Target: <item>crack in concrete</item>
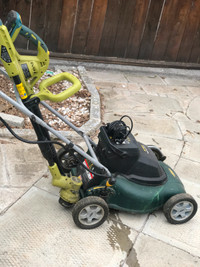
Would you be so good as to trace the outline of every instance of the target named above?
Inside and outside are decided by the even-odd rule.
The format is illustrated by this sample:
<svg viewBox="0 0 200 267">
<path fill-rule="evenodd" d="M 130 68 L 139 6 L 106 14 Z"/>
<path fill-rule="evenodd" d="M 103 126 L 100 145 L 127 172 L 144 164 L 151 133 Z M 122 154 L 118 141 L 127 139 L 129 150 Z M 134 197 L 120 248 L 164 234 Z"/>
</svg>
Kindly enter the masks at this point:
<svg viewBox="0 0 200 267">
<path fill-rule="evenodd" d="M 31 188 L 32 187 L 28 188 L 27 189 L 22 195 L 21 195 L 12 203 L 5 208 L 5 209 L 0 212 L 0 216 L 3 216 L 10 208 L 24 196 Z"/>
<path fill-rule="evenodd" d="M 183 141 L 183 143 L 182 147 L 181 152 L 177 161 L 174 166 L 174 168 L 175 170 L 179 162 L 182 157 L 183 152 L 186 142 L 187 141 Z"/>
<path fill-rule="evenodd" d="M 2 146 L 2 153 L 3 151 L 2 156 L 3 166 L 5 166 L 6 177 L 8 185 L 9 187 L 10 185 L 10 181 L 11 179 L 8 166 L 7 163 L 8 162 L 7 159 L 6 151 L 4 150 L 4 146 Z"/>
<path fill-rule="evenodd" d="M 189 252 L 188 251 L 181 248 L 177 246 L 173 245 L 171 244 L 173 243 L 169 243 L 164 241 L 163 240 L 156 237 L 152 236 L 151 235 L 146 233 L 141 233 L 144 235 L 149 236 L 149 237 L 159 241 L 170 246 L 186 253 L 192 256 L 192 257 L 196 257 L 196 258 L 200 259 L 200 256 L 192 254 L 193 253 Z"/>
<path fill-rule="evenodd" d="M 55 194 L 43 188 L 39 187 L 35 185 L 32 186 L 36 188 L 37 188 L 37 189 L 47 193 L 54 196 L 58 197 L 57 194 Z"/>
<path fill-rule="evenodd" d="M 137 235 L 133 243 L 133 245 L 131 249 L 130 248 L 129 253 L 127 253 L 126 261 L 125 261 L 128 266 L 131 267 L 140 267 L 139 262 L 139 260 L 137 258 L 137 253 L 134 247 L 139 237 L 139 236 L 143 231 L 148 220 L 149 220 L 150 214 L 148 214 L 140 230 L 139 230 Z M 137 261 L 134 261 L 136 257 Z"/>
<path fill-rule="evenodd" d="M 143 224 L 139 231 L 134 229 L 132 229 L 138 232 L 135 239 L 132 243 L 132 245 L 127 253 L 126 259 L 125 259 L 121 262 L 120 266 L 123 266 L 125 264 L 129 266 L 130 267 L 140 267 L 139 261 L 137 257 L 137 253 L 134 247 L 140 234 L 143 233 L 144 227 L 145 229 L 146 224 L 148 221 L 151 214 L 147 214 L 147 215 L 146 219 L 145 219 Z M 119 217 L 119 216 L 115 210 L 115 217 L 110 220 L 115 221 L 116 225 L 118 223 L 122 224 L 131 229 L 131 228 L 127 226 L 127 225 L 123 223 Z M 133 215 L 134 217 L 134 214 Z"/>
<path fill-rule="evenodd" d="M 188 116 L 187 112 L 188 114 L 188 110 L 192 102 L 197 98 L 199 98 L 199 96 L 195 96 L 195 97 L 191 99 L 191 100 L 188 104 L 186 108 L 185 115 L 188 119 L 192 121 L 192 119 Z"/>
<path fill-rule="evenodd" d="M 124 78 L 126 79 L 127 83 L 130 83 L 126 75 L 126 73 L 123 73 Z"/>
</svg>

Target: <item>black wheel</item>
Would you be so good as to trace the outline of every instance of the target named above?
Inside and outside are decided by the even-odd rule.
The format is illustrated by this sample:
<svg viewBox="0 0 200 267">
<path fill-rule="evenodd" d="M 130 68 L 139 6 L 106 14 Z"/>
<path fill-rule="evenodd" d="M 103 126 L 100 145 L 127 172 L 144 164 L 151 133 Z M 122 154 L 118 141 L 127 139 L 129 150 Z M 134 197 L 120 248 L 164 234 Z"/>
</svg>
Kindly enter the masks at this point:
<svg viewBox="0 0 200 267">
<path fill-rule="evenodd" d="M 58 150 L 57 155 L 59 161 L 64 172 L 66 173 L 70 172 L 71 169 L 75 167 L 79 164 L 79 161 L 83 161 L 83 158 L 75 151 L 71 149 L 66 149 L 62 148 Z"/>
<path fill-rule="evenodd" d="M 181 193 L 173 196 L 164 204 L 163 209 L 165 216 L 170 223 L 175 224 L 181 224 L 186 222 L 190 220 L 196 213 L 198 205 L 197 204 L 193 197 L 190 195 L 185 193 Z"/>
<path fill-rule="evenodd" d="M 104 223 L 104 222 L 107 218 L 109 213 L 109 209 L 107 204 L 102 198 L 94 196 L 89 196 L 78 201 L 73 208 L 72 212 L 72 216 L 74 221 L 77 226 L 83 229 L 92 229 L 97 227 Z"/>
<path fill-rule="evenodd" d="M 163 155 L 160 149 L 155 146 L 151 145 L 148 145 L 148 146 L 152 151 L 155 155 L 158 160 L 160 161 L 164 161 L 166 158 L 167 157 Z"/>
<path fill-rule="evenodd" d="M 70 203 L 64 200 L 60 197 L 58 202 L 64 207 L 66 208 L 70 208 L 73 207 L 74 203 Z"/>
</svg>

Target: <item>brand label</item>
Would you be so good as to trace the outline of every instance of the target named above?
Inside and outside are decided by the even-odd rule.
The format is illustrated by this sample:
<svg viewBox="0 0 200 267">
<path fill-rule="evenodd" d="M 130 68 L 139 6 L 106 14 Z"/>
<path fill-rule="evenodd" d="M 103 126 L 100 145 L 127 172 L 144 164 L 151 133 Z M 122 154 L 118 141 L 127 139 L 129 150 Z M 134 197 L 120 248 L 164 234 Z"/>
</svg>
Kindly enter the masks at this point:
<svg viewBox="0 0 200 267">
<path fill-rule="evenodd" d="M 141 146 L 145 153 L 146 152 L 148 155 L 149 153 L 149 152 L 145 146 L 143 145 L 141 145 Z"/>
</svg>

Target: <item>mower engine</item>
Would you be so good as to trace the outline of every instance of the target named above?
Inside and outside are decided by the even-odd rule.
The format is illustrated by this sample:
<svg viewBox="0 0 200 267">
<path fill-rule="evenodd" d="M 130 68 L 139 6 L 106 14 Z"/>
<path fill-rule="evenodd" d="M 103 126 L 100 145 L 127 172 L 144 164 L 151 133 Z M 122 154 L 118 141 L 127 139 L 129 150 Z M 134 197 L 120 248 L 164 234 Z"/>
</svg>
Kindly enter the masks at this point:
<svg viewBox="0 0 200 267">
<path fill-rule="evenodd" d="M 127 116 L 123 116 L 120 120 L 109 123 L 105 126 L 100 127 L 100 132 L 98 136 L 99 140 L 97 147 L 96 153 L 99 160 L 102 164 L 108 168 L 111 173 L 119 173 L 124 175 L 128 179 L 141 184 L 148 185 L 156 185 L 163 184 L 167 178 L 163 170 L 160 166 L 157 158 L 151 148 L 141 143 L 137 142 L 135 138 L 131 133 L 133 126 L 131 118 Z M 124 117 L 128 117 L 131 122 L 131 127 L 127 126 L 123 120 Z"/>
</svg>

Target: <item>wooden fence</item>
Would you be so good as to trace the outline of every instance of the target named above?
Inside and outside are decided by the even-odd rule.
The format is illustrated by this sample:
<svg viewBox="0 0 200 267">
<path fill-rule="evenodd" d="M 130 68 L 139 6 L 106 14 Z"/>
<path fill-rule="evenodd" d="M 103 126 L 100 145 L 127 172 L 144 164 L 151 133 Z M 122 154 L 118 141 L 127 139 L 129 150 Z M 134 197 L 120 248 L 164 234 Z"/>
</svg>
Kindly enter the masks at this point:
<svg viewBox="0 0 200 267">
<path fill-rule="evenodd" d="M 10 9 L 14 9 L 20 13 L 24 24 L 28 26 L 40 36 L 47 44 L 50 51 L 62 53 L 89 55 L 107 57 L 114 57 L 128 59 L 136 59 L 168 62 L 200 63 L 200 0 L 55 0 L 0 0 L 0 16 L 3 20 Z M 17 45 L 26 48 L 27 44 L 23 41 L 18 41 Z"/>
</svg>

